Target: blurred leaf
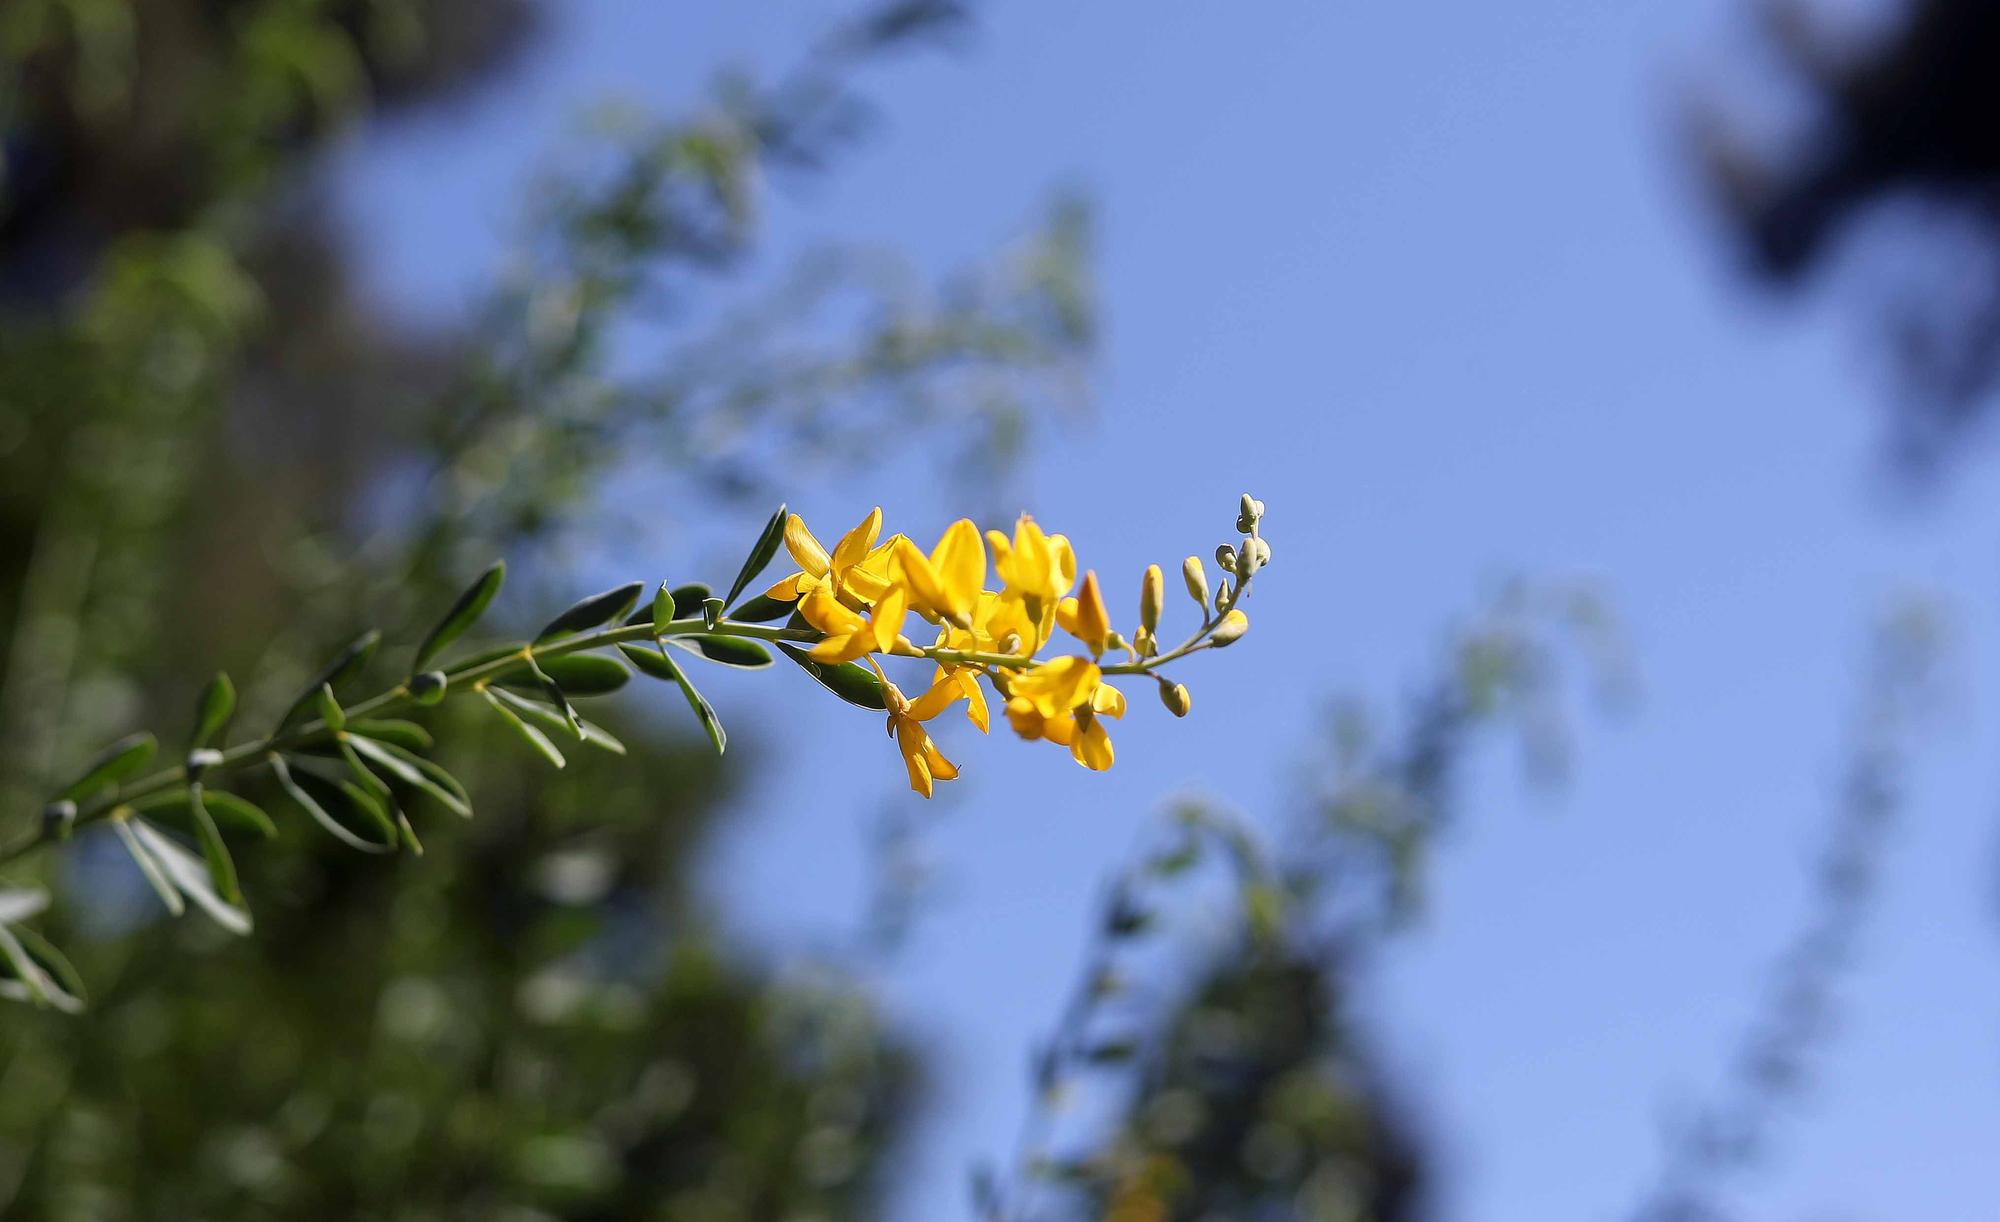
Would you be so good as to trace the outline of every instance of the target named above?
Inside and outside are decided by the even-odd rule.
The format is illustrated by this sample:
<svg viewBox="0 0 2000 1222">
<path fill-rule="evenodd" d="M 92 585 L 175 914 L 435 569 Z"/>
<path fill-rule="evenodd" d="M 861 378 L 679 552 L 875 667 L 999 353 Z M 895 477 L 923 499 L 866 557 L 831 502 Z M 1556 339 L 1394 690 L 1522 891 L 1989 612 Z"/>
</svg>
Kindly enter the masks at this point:
<svg viewBox="0 0 2000 1222">
<path fill-rule="evenodd" d="M 774 660 L 768 649 L 755 640 L 723 635 L 693 635 L 666 638 L 667 643 L 718 664 L 741 669 L 760 669 L 772 665 Z"/>
<path fill-rule="evenodd" d="M 105 787 L 128 778 L 144 767 L 153 757 L 157 744 L 153 734 L 141 732 L 119 740 L 103 750 L 77 780 L 64 789 L 58 797 L 64 800 L 75 800 L 86 797 Z"/>
<path fill-rule="evenodd" d="M 226 673 L 218 673 L 208 684 L 198 702 L 196 724 L 190 744 L 193 749 L 209 746 L 230 720 L 236 706 L 236 695 L 233 684 Z"/>
<path fill-rule="evenodd" d="M 380 767 L 392 777 L 429 795 L 454 813 L 469 819 L 472 814 L 469 798 L 458 782 L 442 769 L 405 751 L 365 737 L 350 735 L 348 741 L 353 749 Z"/>
<path fill-rule="evenodd" d="M 0 925 L 0 965 L 7 970 L 0 977 L 0 998 L 48 1005 L 67 1013 L 79 1013 L 84 1008 L 75 971 L 55 948 L 39 937 L 34 939 L 48 956 L 61 965 L 60 973 L 70 984 L 67 988 L 25 945 L 21 935 L 29 935 L 30 931 Z"/>
<path fill-rule="evenodd" d="M 586 598 L 574 604 L 549 622 L 535 637 L 535 643 L 539 644 L 603 625 L 624 615 L 631 610 L 644 588 L 644 582 L 632 582 Z"/>
<path fill-rule="evenodd" d="M 886 710 L 886 697 L 879 677 L 867 668 L 855 663 L 829 665 L 812 660 L 807 651 L 779 642 L 778 649 L 800 666 L 814 679 L 844 701 L 859 707 L 876 710 Z"/>
<path fill-rule="evenodd" d="M 723 601 L 724 605 L 733 604 L 742 592 L 769 564 L 782 543 L 787 517 L 787 507 L 782 503 L 772 515 L 750 551 Z"/>
<path fill-rule="evenodd" d="M 316 697 L 316 704 L 319 717 L 327 729 L 337 733 L 345 728 L 346 720 L 345 712 L 329 686 L 322 685 Z"/>
<path fill-rule="evenodd" d="M 289 724 L 318 699 L 322 688 L 335 691 L 362 671 L 367 665 L 380 641 L 380 631 L 371 629 L 353 641 L 303 688 L 280 721 L 280 726 Z"/>
<path fill-rule="evenodd" d="M 503 701 L 494 689 L 486 689 L 482 693 L 490 704 L 515 731 L 557 768 L 567 765 L 564 756 L 537 727 L 528 724 Z"/>
<path fill-rule="evenodd" d="M 372 842 L 354 833 L 328 811 L 323 803 L 309 792 L 301 778 L 295 778 L 286 760 L 274 752 L 267 758 L 278 781 L 292 800 L 330 834 L 350 847 L 366 853 L 384 853 L 393 851 L 396 840 L 395 829 L 378 803 L 369 795 L 350 784 L 341 789 L 325 783 L 347 808 L 356 812 L 375 826 L 384 835 L 381 842 Z"/>
<path fill-rule="evenodd" d="M 38 888 L 0 888 L 0 925 L 13 924 L 34 917 L 47 909 L 51 898 L 48 892 Z"/>
<path fill-rule="evenodd" d="M 111 820 L 114 830 L 146 880 L 173 915 L 180 916 L 186 909 L 180 894 L 169 878 L 163 865 L 153 854 L 134 829 L 130 818 L 120 815 Z"/>
<path fill-rule="evenodd" d="M 552 730 L 567 731 L 570 725 L 558 712 L 546 704 L 528 699 L 504 688 L 488 688 L 490 694 L 506 702 L 515 712 Z M 619 755 L 627 754 L 623 743 L 601 727 L 586 719 L 579 717 L 576 721 L 580 728 L 582 741 Z"/>
<path fill-rule="evenodd" d="M 203 798 L 203 786 L 197 782 L 188 787 L 189 810 L 196 838 L 206 861 L 209 876 L 219 894 L 230 903 L 240 905 L 242 898 L 234 863 Z"/>
<path fill-rule="evenodd" d="M 203 804 L 220 831 L 270 838 L 276 835 L 276 826 L 264 811 L 249 801 L 229 791 L 203 789 Z M 152 795 L 133 804 L 135 813 L 193 835 L 198 835 L 189 790 L 181 789 Z"/>
<path fill-rule="evenodd" d="M 124 823 L 174 889 L 203 909 L 216 923 L 232 933 L 247 935 L 253 927 L 248 910 L 230 903 L 219 896 L 211 882 L 210 869 L 204 862 L 166 835 L 135 816 Z"/>
<path fill-rule="evenodd" d="M 424 727 L 414 722 L 398 719 L 356 719 L 348 721 L 346 728 L 349 733 L 392 744 L 413 751 L 429 750 L 433 745 L 433 737 Z"/>
<path fill-rule="evenodd" d="M 505 575 L 505 562 L 497 562 L 463 591 L 445 615 L 426 636 L 417 651 L 411 669 L 413 673 L 424 671 L 427 664 L 471 627 L 483 613 L 502 587 Z"/>
</svg>

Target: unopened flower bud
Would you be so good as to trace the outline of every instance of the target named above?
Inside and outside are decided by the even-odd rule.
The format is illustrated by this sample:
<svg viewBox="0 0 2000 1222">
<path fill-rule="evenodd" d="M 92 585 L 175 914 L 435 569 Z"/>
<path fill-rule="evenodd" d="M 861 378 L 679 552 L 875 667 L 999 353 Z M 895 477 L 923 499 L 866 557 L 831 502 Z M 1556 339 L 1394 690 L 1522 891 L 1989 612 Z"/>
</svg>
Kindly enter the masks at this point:
<svg viewBox="0 0 2000 1222">
<path fill-rule="evenodd" d="M 224 757 L 221 752 L 211 748 L 202 748 L 190 752 L 186 758 L 184 767 L 189 779 L 196 780 L 208 769 L 223 762 Z"/>
<path fill-rule="evenodd" d="M 64 799 L 49 803 L 42 809 L 41 816 L 44 836 L 60 840 L 68 840 L 78 814 L 77 803 Z"/>
<path fill-rule="evenodd" d="M 420 705 L 434 705 L 441 701 L 447 693 L 449 682 L 443 671 L 432 670 L 416 675 L 408 684 L 411 697 Z"/>
<path fill-rule="evenodd" d="M 1254 547 L 1256 568 L 1260 570 L 1270 563 L 1271 551 L 1269 543 L 1260 537 L 1253 539 Z"/>
<path fill-rule="evenodd" d="M 1191 710 L 1191 695 L 1185 685 L 1172 683 L 1162 679 L 1159 685 L 1160 696 L 1163 704 L 1175 717 L 1186 717 Z"/>
<path fill-rule="evenodd" d="M 1255 537 L 1247 536 L 1241 542 L 1237 555 L 1236 572 L 1239 578 L 1246 580 L 1254 574 L 1258 566 L 1257 559 L 1257 545 L 1259 541 Z"/>
<path fill-rule="evenodd" d="M 1140 624 L 1142 633 L 1149 637 L 1158 626 L 1164 597 L 1164 580 L 1162 571 L 1158 565 L 1148 565 L 1143 578 L 1140 606 Z"/>
<path fill-rule="evenodd" d="M 1218 546 L 1215 553 L 1216 560 L 1226 574 L 1236 573 L 1238 561 L 1236 549 L 1227 543 Z"/>
<path fill-rule="evenodd" d="M 1199 557 L 1189 555 L 1183 563 L 1183 576 L 1187 591 L 1200 608 L 1206 613 L 1209 589 L 1204 567 Z"/>
<path fill-rule="evenodd" d="M 1153 657 L 1159 652 L 1157 638 L 1152 631 L 1142 628 L 1135 635 L 1133 647 L 1140 657 L 1145 658 Z"/>
<path fill-rule="evenodd" d="M 1238 519 L 1235 526 L 1240 533 L 1249 534 L 1255 530 L 1262 515 L 1262 505 L 1247 493 L 1241 496 Z"/>
<path fill-rule="evenodd" d="M 1232 609 L 1223 618 L 1211 634 L 1210 641 L 1217 648 L 1225 647 L 1235 642 L 1247 631 L 1249 621 L 1246 614 L 1239 609 Z"/>
</svg>

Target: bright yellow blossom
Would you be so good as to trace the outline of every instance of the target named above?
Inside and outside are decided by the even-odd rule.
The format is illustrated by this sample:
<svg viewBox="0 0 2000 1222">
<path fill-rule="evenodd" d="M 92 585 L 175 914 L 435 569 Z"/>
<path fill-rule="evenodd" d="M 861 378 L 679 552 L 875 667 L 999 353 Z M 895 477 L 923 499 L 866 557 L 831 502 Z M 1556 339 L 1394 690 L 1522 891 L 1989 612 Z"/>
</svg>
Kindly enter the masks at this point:
<svg viewBox="0 0 2000 1222">
<path fill-rule="evenodd" d="M 781 601 L 795 601 L 821 585 L 851 607 L 873 603 L 882 597 L 890 585 L 889 564 L 901 534 L 877 547 L 883 514 L 878 506 L 841 538 L 830 555 L 796 513 L 787 518 L 783 542 L 801 571 L 777 582 L 765 592 L 767 597 Z"/>
<path fill-rule="evenodd" d="M 936 548 L 927 556 L 909 539 L 899 536 L 891 570 L 910 588 L 913 608 L 928 618 L 943 620 L 961 628 L 971 628 L 988 569 L 985 547 L 977 527 L 968 519 L 961 519 L 948 527 Z"/>
<path fill-rule="evenodd" d="M 989 729 L 989 711 L 976 673 L 970 669 L 940 666 L 931 688 L 910 704 L 910 715 L 921 722 L 931 720 L 961 698 L 968 702 L 967 717 L 982 733 Z"/>
<path fill-rule="evenodd" d="M 1073 550 L 1065 535 L 1046 535 L 1031 516 L 1024 514 L 1018 519 L 1012 541 L 999 531 L 987 531 L 987 539 L 993 551 L 995 571 L 1003 583 L 1002 600 L 1020 603 L 1026 625 L 1032 628 L 1032 641 L 1024 633 L 1024 648 L 1030 653 L 1048 638 L 1057 604 L 1076 582 L 1076 564 Z"/>
<path fill-rule="evenodd" d="M 1101 772 L 1112 766 L 1115 754 L 1101 718 L 1122 719 L 1127 705 L 1122 692 L 1103 681 L 1099 667 L 1082 658 L 1062 658 L 1043 665 L 1014 681 L 1005 711 L 1010 725 L 1025 740 L 1045 739 L 1070 748 L 1073 759 L 1088 769 Z"/>
<path fill-rule="evenodd" d="M 810 656 L 817 662 L 834 664 L 852 661 L 872 652 L 888 652 L 896 646 L 900 637 L 900 627 L 908 607 L 907 593 L 902 586 L 889 587 L 865 618 L 841 602 L 827 586 L 816 586 L 807 591 L 800 603 L 800 614 L 813 626 L 826 635 L 810 649 Z"/>
</svg>

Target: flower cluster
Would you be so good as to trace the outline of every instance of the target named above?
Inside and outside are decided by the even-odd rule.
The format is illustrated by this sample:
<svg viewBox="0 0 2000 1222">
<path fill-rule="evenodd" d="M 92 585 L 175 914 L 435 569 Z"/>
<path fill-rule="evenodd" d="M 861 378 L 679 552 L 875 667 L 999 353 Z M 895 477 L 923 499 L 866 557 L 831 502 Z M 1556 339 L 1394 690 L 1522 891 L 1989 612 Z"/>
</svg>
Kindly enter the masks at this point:
<svg viewBox="0 0 2000 1222">
<path fill-rule="evenodd" d="M 1125 716 L 1127 696 L 1108 679 L 1119 674 L 1153 679 L 1168 710 L 1184 717 L 1192 707 L 1188 689 L 1160 673 L 1163 666 L 1200 650 L 1225 647 L 1242 636 L 1249 622 L 1238 605 L 1271 552 L 1260 533 L 1263 504 L 1245 494 L 1236 523 L 1241 539 L 1216 549 L 1223 577 L 1212 593 L 1201 558 L 1189 556 L 1182 566 L 1186 590 L 1200 611 L 1200 625 L 1184 643 L 1163 652 L 1158 639 L 1166 583 L 1159 565 L 1149 566 L 1141 578 L 1137 623 L 1129 638 L 1115 628 L 1096 572 L 1085 571 L 1079 584 L 1075 552 L 1067 536 L 1049 533 L 1024 513 L 1009 536 L 959 519 L 928 552 L 903 533 L 882 538 L 882 510 L 874 509 L 828 550 L 796 514 L 787 518 L 782 539 L 798 570 L 766 590 L 765 599 L 796 604 L 795 620 L 823 634 L 808 653 L 827 666 L 865 661 L 882 683 L 889 726 L 915 791 L 930 797 L 937 781 L 955 779 L 959 769 L 940 749 L 925 726 L 962 701 L 970 722 L 984 733 L 992 720 L 981 679 L 994 690 L 1009 726 L 1024 739 L 1054 742 L 1088 770 L 1107 770 L 1116 758 L 1105 722 Z M 926 690 L 911 699 L 881 668 L 881 655 L 927 659 L 935 665 Z M 930 644 L 916 645 L 904 632 L 912 612 L 929 626 Z"/>
</svg>

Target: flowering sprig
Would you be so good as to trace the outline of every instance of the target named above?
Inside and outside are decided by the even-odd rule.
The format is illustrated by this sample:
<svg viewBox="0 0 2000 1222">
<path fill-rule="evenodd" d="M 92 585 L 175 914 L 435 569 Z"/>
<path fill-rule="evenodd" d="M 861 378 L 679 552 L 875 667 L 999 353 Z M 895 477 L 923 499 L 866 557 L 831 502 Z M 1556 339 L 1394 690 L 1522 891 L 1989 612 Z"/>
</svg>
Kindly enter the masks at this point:
<svg viewBox="0 0 2000 1222">
<path fill-rule="evenodd" d="M 232 835 L 276 833 L 271 816 L 225 783 L 262 767 L 292 804 L 342 843 L 363 852 L 423 851 L 410 810 L 424 803 L 470 818 L 474 803 L 464 786 L 430 757 L 431 735 L 418 723 L 393 716 L 462 695 L 477 698 L 555 767 L 565 766 L 562 739 L 623 755 L 618 739 L 577 713 L 576 701 L 622 689 L 634 671 L 678 686 L 718 753 L 727 745 L 722 724 L 673 651 L 737 669 L 772 666 L 772 645 L 845 702 L 884 712 L 913 789 L 926 796 L 959 771 L 932 739 L 927 724 L 959 702 L 982 733 L 991 720 L 981 682 L 993 689 L 1017 735 L 1065 746 L 1080 765 L 1102 771 L 1114 760 L 1105 720 L 1123 718 L 1127 702 L 1111 677 L 1151 678 L 1170 712 L 1185 717 L 1192 700 L 1163 668 L 1199 651 L 1227 647 L 1249 624 L 1239 605 L 1271 552 L 1259 532 L 1264 505 L 1245 495 L 1237 519 L 1240 541 L 1216 549 L 1223 575 L 1211 593 L 1202 561 L 1189 556 L 1182 573 L 1201 620 L 1191 635 L 1170 650 L 1158 646 L 1164 579 L 1158 565 L 1146 569 L 1131 638 L 1115 630 L 1094 571 L 1079 583 L 1073 547 L 1023 514 L 1010 536 L 956 521 L 928 553 L 900 533 L 882 540 L 879 508 L 827 550 L 797 515 L 774 513 L 723 598 L 703 585 L 671 586 L 632 582 L 576 602 L 534 635 L 439 667 L 434 663 L 477 623 L 504 584 L 505 566 L 496 564 L 470 585 L 419 643 L 403 679 L 373 696 L 348 703 L 343 696 L 376 657 L 381 633 L 365 632 L 312 678 L 266 733 L 226 748 L 217 746 L 236 713 L 235 687 L 220 674 L 201 693 L 180 764 L 146 773 L 160 745 L 149 732 L 116 741 L 48 801 L 37 828 L 0 851 L 3 865 L 100 823 L 108 825 L 169 910 L 178 915 L 191 903 L 235 933 L 252 928 L 229 845 Z M 80 1004 L 81 986 L 61 952 L 17 923 L 47 903 L 38 891 L 0 889 L 0 994 L 71 1008 Z M 929 686 L 912 700 L 883 670 L 884 656 L 931 662 Z M 799 567 L 760 595 L 742 596 L 783 548 Z M 904 635 L 912 612 L 936 631 L 929 645 Z M 1062 652 L 1060 632 L 1082 648 Z"/>
</svg>

